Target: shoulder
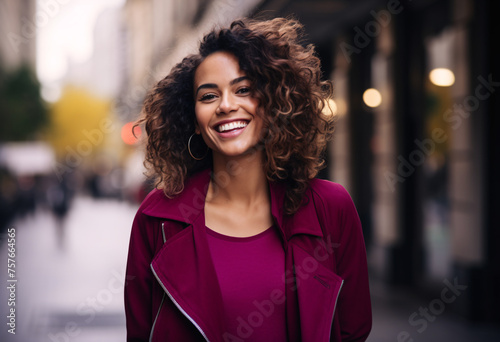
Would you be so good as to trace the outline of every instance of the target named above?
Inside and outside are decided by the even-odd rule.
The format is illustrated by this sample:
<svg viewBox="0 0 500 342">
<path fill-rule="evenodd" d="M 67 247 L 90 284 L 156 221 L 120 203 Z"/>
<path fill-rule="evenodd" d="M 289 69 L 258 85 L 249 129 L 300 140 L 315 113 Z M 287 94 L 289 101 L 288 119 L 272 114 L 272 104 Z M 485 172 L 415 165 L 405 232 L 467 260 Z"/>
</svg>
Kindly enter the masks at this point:
<svg viewBox="0 0 500 342">
<path fill-rule="evenodd" d="M 142 221 L 147 220 L 150 215 L 151 210 L 157 206 L 159 202 L 163 202 L 168 200 L 164 193 L 161 189 L 154 189 L 145 197 L 137 210 L 135 217 L 135 221 L 141 222 Z"/>
<path fill-rule="evenodd" d="M 210 178 L 209 170 L 204 170 L 188 178 L 185 183 L 182 191 L 174 196 L 169 197 L 160 189 L 156 189 L 150 192 L 143 201 L 139 208 L 138 213 L 153 217 L 168 219 L 184 222 L 190 222 L 202 212 L 204 206 L 204 202 Z"/>
<path fill-rule="evenodd" d="M 314 178 L 310 183 L 310 188 L 311 194 L 315 202 L 319 201 L 328 206 L 333 206 L 341 208 L 346 208 L 352 206 L 352 199 L 350 195 L 346 189 L 341 185 L 337 183 L 327 180 Z"/>
<path fill-rule="evenodd" d="M 143 212 L 148 208 L 155 205 L 159 202 L 162 202 L 170 200 L 169 199 L 165 194 L 163 190 L 156 188 L 149 192 L 149 193 L 143 200 L 138 210 L 138 212 L 142 213 Z"/>
<path fill-rule="evenodd" d="M 338 222 L 340 224 L 345 224 L 349 221 L 358 219 L 358 213 L 351 197 L 347 190 L 342 185 L 327 180 L 319 179 L 313 179 L 310 183 L 310 196 L 313 204 L 318 214 L 321 213 L 326 220 Z"/>
<path fill-rule="evenodd" d="M 171 197 L 167 197 L 167 196 L 162 189 L 153 189 L 144 199 L 138 209 L 137 214 L 139 216 L 145 216 L 161 218 L 169 218 L 172 213 L 176 212 L 176 208 L 180 205 L 179 198 L 182 193 L 178 195 Z"/>
<path fill-rule="evenodd" d="M 336 242 L 344 238 L 347 239 L 353 236 L 362 236 L 361 229 L 361 224 L 357 210 L 351 197 L 346 189 L 340 184 L 325 180 L 317 179 L 310 181 L 311 201 L 315 208 L 319 218 L 323 225 L 334 237 Z"/>
</svg>

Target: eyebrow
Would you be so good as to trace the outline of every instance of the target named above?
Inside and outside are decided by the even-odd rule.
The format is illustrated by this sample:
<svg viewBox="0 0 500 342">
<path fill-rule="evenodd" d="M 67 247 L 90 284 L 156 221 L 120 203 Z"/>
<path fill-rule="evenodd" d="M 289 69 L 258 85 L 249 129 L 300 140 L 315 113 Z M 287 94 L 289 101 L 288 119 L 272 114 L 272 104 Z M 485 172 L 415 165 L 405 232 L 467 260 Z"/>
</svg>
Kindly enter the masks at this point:
<svg viewBox="0 0 500 342">
<path fill-rule="evenodd" d="M 218 87 L 216 84 L 212 83 L 207 83 L 199 86 L 196 91 L 195 96 L 198 94 L 201 89 L 208 88 L 213 89 Z M 249 77 L 247 76 L 241 76 L 230 81 L 230 84 L 231 86 L 236 84 L 240 82 L 245 80 L 249 80 Z"/>
</svg>

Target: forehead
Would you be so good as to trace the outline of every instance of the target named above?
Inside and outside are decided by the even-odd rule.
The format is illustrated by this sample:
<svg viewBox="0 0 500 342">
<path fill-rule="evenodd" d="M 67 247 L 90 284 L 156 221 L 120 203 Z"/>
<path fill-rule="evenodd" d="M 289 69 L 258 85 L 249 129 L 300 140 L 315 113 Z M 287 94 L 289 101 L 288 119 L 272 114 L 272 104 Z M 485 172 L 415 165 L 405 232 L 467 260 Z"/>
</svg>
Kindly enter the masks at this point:
<svg viewBox="0 0 500 342">
<path fill-rule="evenodd" d="M 229 82 L 234 79 L 246 75 L 240 68 L 238 58 L 231 53 L 223 51 L 219 51 L 211 54 L 205 58 L 203 62 L 197 67 L 195 74 L 194 83 L 196 87 L 204 83 L 213 83 L 217 84 L 222 83 Z"/>
</svg>

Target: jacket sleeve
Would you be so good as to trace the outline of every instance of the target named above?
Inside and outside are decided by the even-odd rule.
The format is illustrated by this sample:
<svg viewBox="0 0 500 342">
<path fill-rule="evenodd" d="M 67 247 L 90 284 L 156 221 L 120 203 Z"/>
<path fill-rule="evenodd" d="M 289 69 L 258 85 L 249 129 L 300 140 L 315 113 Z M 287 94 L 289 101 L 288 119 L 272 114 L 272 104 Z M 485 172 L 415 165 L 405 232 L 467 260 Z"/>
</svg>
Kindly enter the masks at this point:
<svg viewBox="0 0 500 342">
<path fill-rule="evenodd" d="M 372 324 L 372 317 L 367 264 L 367 259 L 365 245 L 360 220 L 357 211 L 349 194 L 343 187 L 339 186 L 338 193 L 340 198 L 339 205 L 340 210 L 336 219 L 339 224 L 338 243 L 336 251 L 337 274 L 344 279 L 344 283 L 339 295 L 336 313 L 341 334 L 341 341 L 365 341 L 370 333 Z"/>
<path fill-rule="evenodd" d="M 151 231 L 147 231 L 151 224 L 151 218 L 141 213 L 140 208 L 135 217 L 132 227 L 128 255 L 126 271 L 126 278 L 124 291 L 127 337 L 128 342 L 148 341 L 152 324 L 152 290 L 153 276 L 150 267 L 154 251 Z"/>
</svg>

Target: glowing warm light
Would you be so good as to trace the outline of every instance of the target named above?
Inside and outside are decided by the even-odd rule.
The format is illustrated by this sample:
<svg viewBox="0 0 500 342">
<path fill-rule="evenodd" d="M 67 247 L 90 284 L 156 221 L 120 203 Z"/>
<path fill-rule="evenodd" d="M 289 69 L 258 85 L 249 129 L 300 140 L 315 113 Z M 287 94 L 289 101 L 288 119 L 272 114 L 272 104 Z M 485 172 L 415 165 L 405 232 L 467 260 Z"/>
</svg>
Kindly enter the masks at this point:
<svg viewBox="0 0 500 342">
<path fill-rule="evenodd" d="M 377 107 L 381 104 L 382 100 L 382 97 L 379 91 L 373 88 L 369 88 L 364 92 L 363 96 L 363 100 L 366 105 L 373 108 Z"/>
<path fill-rule="evenodd" d="M 141 131 L 140 127 L 136 127 L 133 131 L 134 122 L 127 122 L 122 128 L 121 133 L 121 137 L 124 142 L 129 145 L 133 145 L 137 142 L 141 135 Z M 136 135 L 135 137 L 133 133 L 137 134 Z"/>
<path fill-rule="evenodd" d="M 336 102 L 332 99 L 328 99 L 325 103 L 325 105 L 322 112 L 323 112 L 324 115 L 329 116 L 333 116 L 337 114 L 337 110 L 338 111 Z"/>
<path fill-rule="evenodd" d="M 455 81 L 455 77 L 453 72 L 450 70 L 446 68 L 436 68 L 431 71 L 429 75 L 429 78 L 432 83 L 438 86 L 445 87 L 447 87 L 453 85 Z"/>
</svg>

